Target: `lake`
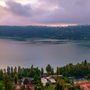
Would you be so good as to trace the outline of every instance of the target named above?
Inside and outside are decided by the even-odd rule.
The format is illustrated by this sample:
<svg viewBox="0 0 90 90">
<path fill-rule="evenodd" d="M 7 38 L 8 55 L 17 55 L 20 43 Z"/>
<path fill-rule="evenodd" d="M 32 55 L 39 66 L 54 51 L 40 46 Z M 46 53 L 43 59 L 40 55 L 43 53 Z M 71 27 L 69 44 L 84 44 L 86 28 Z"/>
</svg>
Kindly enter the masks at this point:
<svg viewBox="0 0 90 90">
<path fill-rule="evenodd" d="M 16 67 L 14 66 L 19 66 L 27 68 L 30 68 L 33 63 L 34 67 L 39 67 L 39 68 L 43 67 L 45 70 L 45 66 L 46 68 L 47 64 L 50 64 L 55 70 L 57 66 L 61 67 L 67 64 L 68 63 L 74 63 L 72 64 L 80 63 L 86 59 L 89 63 L 90 61 L 90 41 L 83 41 L 69 40 L 65 40 L 49 39 L 33 38 L 21 39 L 23 38 L 0 38 L 0 68 L 6 68 L 7 66 L 11 66 Z"/>
</svg>

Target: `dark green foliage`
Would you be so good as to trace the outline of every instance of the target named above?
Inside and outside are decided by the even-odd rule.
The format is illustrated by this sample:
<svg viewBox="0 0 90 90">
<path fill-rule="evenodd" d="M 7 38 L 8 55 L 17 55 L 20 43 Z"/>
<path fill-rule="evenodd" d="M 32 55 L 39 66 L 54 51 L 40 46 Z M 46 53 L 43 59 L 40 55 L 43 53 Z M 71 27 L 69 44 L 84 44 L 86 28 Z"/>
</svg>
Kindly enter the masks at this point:
<svg viewBox="0 0 90 90">
<path fill-rule="evenodd" d="M 28 84 L 29 82 L 28 78 L 27 80 L 26 78 L 24 81 L 24 84 Z"/>
<path fill-rule="evenodd" d="M 21 88 L 21 90 L 24 90 L 25 89 L 25 85 L 24 84 Z"/>
<path fill-rule="evenodd" d="M 4 88 L 3 86 L 1 90 L 5 90 L 5 86 Z"/>
<path fill-rule="evenodd" d="M 51 74 L 53 77 L 54 73 L 54 68 L 52 68 L 51 70 Z"/>
<path fill-rule="evenodd" d="M 15 84 L 17 84 L 18 76 L 16 73 L 14 76 L 14 80 Z"/>
<path fill-rule="evenodd" d="M 10 68 L 11 67 L 7 66 L 7 73 L 9 76 L 10 72 Z"/>
<path fill-rule="evenodd" d="M 45 86 L 48 87 L 50 86 L 50 83 L 48 81 Z"/>
<path fill-rule="evenodd" d="M 49 63 L 46 67 L 46 72 L 47 70 L 48 74 L 51 72 L 51 67 Z"/>
<path fill-rule="evenodd" d="M 38 75 L 36 73 L 34 76 L 34 80 L 37 81 L 38 79 Z"/>
<path fill-rule="evenodd" d="M 38 90 L 36 85 L 34 88 L 34 90 Z"/>
<path fill-rule="evenodd" d="M 22 77 L 21 67 L 19 65 L 18 67 L 18 78 L 21 79 Z"/>
<path fill-rule="evenodd" d="M 40 71 L 37 66 L 36 70 L 35 70 L 37 75 L 39 76 L 40 75 Z"/>
<path fill-rule="evenodd" d="M 60 74 L 59 67 L 57 67 L 57 71 L 56 69 L 57 76 Z"/>
<path fill-rule="evenodd" d="M 44 71 L 43 66 L 41 69 L 41 75 L 43 75 Z"/>
<path fill-rule="evenodd" d="M 15 90 L 15 88 L 13 87 L 11 87 L 11 90 Z"/>
<path fill-rule="evenodd" d="M 74 77 L 83 77 L 89 74 L 90 74 L 90 63 L 87 63 L 86 59 L 85 61 L 80 64 L 78 62 L 76 65 L 70 64 L 65 65 L 67 66 L 61 67 L 59 68 L 60 72 L 60 74 L 64 75 L 65 76 L 69 76 L 67 77 L 71 76 L 70 77 L 76 76 Z"/>
<path fill-rule="evenodd" d="M 15 73 L 17 73 L 17 67 L 15 65 L 14 72 Z"/>
<path fill-rule="evenodd" d="M 7 85 L 7 90 L 11 90 L 11 82 L 8 82 Z"/>
<path fill-rule="evenodd" d="M 11 76 L 13 79 L 14 76 L 13 67 L 11 67 Z"/>
<path fill-rule="evenodd" d="M 43 26 L 45 27 L 35 26 L 22 26 L 24 27 L 20 26 L 0 26 L 0 36 L 4 36 L 3 37 L 5 36 L 12 37 L 27 37 L 25 38 L 29 37 L 48 38 L 62 39 L 66 39 L 79 40 L 90 40 L 90 25 L 82 25 L 84 26 L 79 25 L 78 26 L 74 26 L 62 27 L 49 27 Z M 18 39 L 20 40 L 25 39 L 21 38 L 23 39 Z"/>
<path fill-rule="evenodd" d="M 4 70 L 0 69 L 0 80 L 4 79 L 3 78 L 3 71 Z"/>
<path fill-rule="evenodd" d="M 2 90 L 2 89 L 4 86 L 4 84 L 2 83 L 0 83 L 0 90 Z"/>
<path fill-rule="evenodd" d="M 30 69 L 30 77 L 33 77 L 35 75 L 35 71 L 33 67 L 33 64 Z"/>
<path fill-rule="evenodd" d="M 7 83 L 8 83 L 10 79 L 9 80 L 9 75 L 7 74 L 5 74 L 4 79 L 5 87 L 7 90 Z"/>
<path fill-rule="evenodd" d="M 65 87 L 64 80 L 59 78 L 57 81 L 56 85 L 56 89 L 59 90 L 64 90 Z"/>
</svg>

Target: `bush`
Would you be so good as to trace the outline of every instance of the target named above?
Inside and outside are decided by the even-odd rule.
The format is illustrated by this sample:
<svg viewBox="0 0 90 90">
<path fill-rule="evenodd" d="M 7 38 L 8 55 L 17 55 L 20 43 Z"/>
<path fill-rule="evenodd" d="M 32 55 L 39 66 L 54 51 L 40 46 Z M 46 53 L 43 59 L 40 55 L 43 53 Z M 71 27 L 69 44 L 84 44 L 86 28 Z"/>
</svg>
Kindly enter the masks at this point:
<svg viewBox="0 0 90 90">
<path fill-rule="evenodd" d="M 27 80 L 26 78 L 24 81 L 24 84 L 28 84 L 29 82 L 28 78 Z"/>
<path fill-rule="evenodd" d="M 45 86 L 47 87 L 51 85 L 50 84 L 48 81 Z"/>
</svg>

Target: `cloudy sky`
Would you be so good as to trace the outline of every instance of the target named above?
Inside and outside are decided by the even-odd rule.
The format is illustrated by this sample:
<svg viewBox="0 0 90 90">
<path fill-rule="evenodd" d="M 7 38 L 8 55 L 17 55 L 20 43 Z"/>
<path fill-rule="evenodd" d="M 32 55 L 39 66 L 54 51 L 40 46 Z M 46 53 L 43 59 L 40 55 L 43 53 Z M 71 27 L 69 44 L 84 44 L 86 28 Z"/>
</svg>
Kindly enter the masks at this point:
<svg viewBox="0 0 90 90">
<path fill-rule="evenodd" d="M 64 25 L 68 25 L 85 24 L 90 24 L 90 0 L 0 0 L 0 25 L 49 25 L 53 26 Z"/>
</svg>

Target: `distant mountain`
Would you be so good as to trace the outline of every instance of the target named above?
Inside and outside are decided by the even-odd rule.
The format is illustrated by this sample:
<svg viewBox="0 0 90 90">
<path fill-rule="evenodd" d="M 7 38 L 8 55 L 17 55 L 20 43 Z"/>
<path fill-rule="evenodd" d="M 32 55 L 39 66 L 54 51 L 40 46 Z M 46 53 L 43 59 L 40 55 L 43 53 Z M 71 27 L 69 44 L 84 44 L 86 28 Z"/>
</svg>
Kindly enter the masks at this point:
<svg viewBox="0 0 90 90">
<path fill-rule="evenodd" d="M 0 26 L 0 36 L 3 37 L 7 36 L 10 37 L 25 37 L 25 38 L 29 37 L 38 38 L 36 37 L 41 38 L 45 38 L 60 39 L 64 39 L 79 40 L 90 40 L 90 25 L 79 25 L 77 26 L 60 27 L 53 27 L 39 26 Z"/>
</svg>

